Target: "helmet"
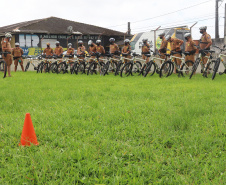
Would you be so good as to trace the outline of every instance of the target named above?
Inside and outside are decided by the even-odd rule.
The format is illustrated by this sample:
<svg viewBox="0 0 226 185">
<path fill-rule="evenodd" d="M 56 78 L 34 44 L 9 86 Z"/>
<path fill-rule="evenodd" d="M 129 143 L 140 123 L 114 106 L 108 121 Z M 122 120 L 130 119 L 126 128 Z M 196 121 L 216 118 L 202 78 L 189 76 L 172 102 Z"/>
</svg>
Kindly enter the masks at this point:
<svg viewBox="0 0 226 185">
<path fill-rule="evenodd" d="M 68 46 L 72 46 L 72 43 L 68 43 Z"/>
<path fill-rule="evenodd" d="M 6 33 L 5 36 L 7 38 L 12 38 L 12 37 L 11 33 Z"/>
<path fill-rule="evenodd" d="M 147 40 L 149 39 L 145 38 L 141 40 L 144 42 L 149 41 Z"/>
<path fill-rule="evenodd" d="M 125 43 L 129 43 L 131 41 L 129 39 L 125 39 L 124 42 Z"/>
<path fill-rule="evenodd" d="M 164 36 L 165 36 L 165 32 L 163 32 L 158 35 L 159 37 Z"/>
<path fill-rule="evenodd" d="M 198 29 L 202 30 L 207 30 L 207 26 L 203 26 Z"/>
<path fill-rule="evenodd" d="M 20 45 L 17 41 L 15 44 L 15 46 L 19 46 Z"/>
<path fill-rule="evenodd" d="M 60 44 L 60 42 L 58 41 L 56 41 L 55 44 Z"/>
<path fill-rule="evenodd" d="M 172 37 L 169 35 L 168 35 L 164 38 L 167 40 L 168 40 Z"/>
<path fill-rule="evenodd" d="M 79 39 L 78 44 L 83 44 L 83 42 L 84 41 L 80 40 Z"/>
<path fill-rule="evenodd" d="M 102 42 L 100 41 L 102 40 L 97 40 L 96 42 L 97 44 Z"/>
<path fill-rule="evenodd" d="M 186 33 L 184 36 L 184 38 L 189 37 L 191 37 L 191 33 Z"/>
<path fill-rule="evenodd" d="M 110 42 L 114 42 L 116 40 L 114 38 L 110 38 L 109 41 Z"/>
<path fill-rule="evenodd" d="M 90 45 L 94 42 L 91 40 L 90 40 L 88 41 L 88 45 Z"/>
<path fill-rule="evenodd" d="M 46 43 L 46 45 L 50 45 L 50 43 Z"/>
</svg>

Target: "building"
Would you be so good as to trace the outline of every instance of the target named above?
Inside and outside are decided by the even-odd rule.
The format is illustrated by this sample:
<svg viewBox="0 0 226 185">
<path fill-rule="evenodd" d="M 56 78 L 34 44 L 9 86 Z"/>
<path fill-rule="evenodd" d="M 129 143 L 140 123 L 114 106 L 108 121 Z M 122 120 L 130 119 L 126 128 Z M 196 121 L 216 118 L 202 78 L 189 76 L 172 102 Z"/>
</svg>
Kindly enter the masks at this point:
<svg viewBox="0 0 226 185">
<path fill-rule="evenodd" d="M 124 33 L 92 25 L 77 22 L 54 17 L 47 18 L 23 22 L 7 26 L 0 27 L 0 37 L 3 38 L 6 32 L 11 32 L 13 36 L 11 43 L 12 47 L 15 47 L 15 42 L 19 42 L 21 47 L 24 51 L 24 55 L 36 55 L 41 53 L 46 46 L 46 43 L 50 43 L 52 48 L 55 48 L 55 42 L 58 40 L 61 44 L 62 47 L 66 50 L 68 43 L 72 43 L 73 47 L 76 49 L 78 45 L 77 44 L 78 40 L 82 40 L 87 49 L 88 47 L 88 40 L 93 40 L 94 42 L 99 39 L 103 40 L 102 41 L 102 45 L 108 50 L 109 42 L 109 38 L 113 36 L 116 40 L 123 40 L 126 35 Z"/>
</svg>

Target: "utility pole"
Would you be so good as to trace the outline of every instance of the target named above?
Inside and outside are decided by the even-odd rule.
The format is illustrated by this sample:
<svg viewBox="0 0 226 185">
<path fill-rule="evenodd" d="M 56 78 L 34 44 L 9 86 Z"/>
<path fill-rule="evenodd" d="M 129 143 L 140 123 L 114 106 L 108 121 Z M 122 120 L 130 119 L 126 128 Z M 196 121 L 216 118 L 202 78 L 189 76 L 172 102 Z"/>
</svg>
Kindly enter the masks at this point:
<svg viewBox="0 0 226 185">
<path fill-rule="evenodd" d="M 225 4 L 225 10 L 224 23 L 224 44 L 226 44 L 226 2 Z"/>
<path fill-rule="evenodd" d="M 219 39 L 219 16 L 218 11 L 219 7 L 218 2 L 222 0 L 216 0 L 216 4 L 215 17 L 215 39 Z"/>
<path fill-rule="evenodd" d="M 130 22 L 128 22 L 128 32 L 127 30 L 128 35 L 131 35 Z"/>
</svg>

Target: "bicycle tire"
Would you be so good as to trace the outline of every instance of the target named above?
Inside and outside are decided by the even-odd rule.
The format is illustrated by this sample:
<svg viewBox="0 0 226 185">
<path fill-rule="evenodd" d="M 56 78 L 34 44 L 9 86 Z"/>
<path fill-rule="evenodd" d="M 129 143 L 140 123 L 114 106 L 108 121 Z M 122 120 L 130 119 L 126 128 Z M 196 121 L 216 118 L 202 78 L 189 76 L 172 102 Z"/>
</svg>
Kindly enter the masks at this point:
<svg viewBox="0 0 226 185">
<path fill-rule="evenodd" d="M 78 63 L 76 61 L 72 67 L 71 74 L 76 74 L 77 76 L 78 72 L 77 69 L 78 71 Z"/>
<path fill-rule="evenodd" d="M 121 60 L 117 65 L 114 75 L 116 76 L 119 75 L 120 72 L 123 66 L 123 64 Z"/>
<path fill-rule="evenodd" d="M 160 75 L 159 73 L 160 77 L 160 78 L 165 77 L 167 77 L 171 75 L 172 73 L 171 72 L 173 67 L 171 66 L 174 66 L 172 62 L 171 61 L 167 61 L 165 62 L 164 62 L 160 69 Z"/>
<path fill-rule="evenodd" d="M 187 61 L 182 65 L 181 70 L 180 72 L 183 77 L 185 73 L 186 77 L 187 76 L 189 75 L 190 77 L 194 63 L 193 61 L 189 60 Z"/>
<path fill-rule="evenodd" d="M 4 73 L 3 74 L 3 78 L 5 78 L 7 74 L 7 66 L 5 61 L 0 61 L 0 72 Z"/>
<path fill-rule="evenodd" d="M 42 62 L 38 64 L 37 69 L 37 73 L 40 73 L 42 69 L 41 70 L 43 63 L 44 62 Z"/>
<path fill-rule="evenodd" d="M 25 71 L 26 73 L 30 65 L 30 62 L 28 62 L 25 67 Z"/>
<path fill-rule="evenodd" d="M 190 80 L 194 74 L 195 73 L 197 69 L 201 59 L 199 58 L 197 58 L 193 66 L 191 74 L 189 78 Z"/>
<path fill-rule="evenodd" d="M 44 63 L 43 68 L 45 70 L 42 70 L 46 73 L 49 72 L 49 64 L 48 63 Z"/>
<path fill-rule="evenodd" d="M 212 80 L 214 80 L 217 72 L 219 68 L 220 64 L 220 60 L 221 62 L 220 58 L 217 58 L 216 62 L 215 63 L 213 72 L 212 76 Z"/>
<path fill-rule="evenodd" d="M 206 78 L 208 78 L 208 77 L 211 73 L 211 71 L 210 73 L 211 69 L 209 69 L 212 64 L 212 62 L 209 62 L 203 72 L 203 75 L 202 76 Z M 215 62 L 216 64 L 216 61 Z"/>
<path fill-rule="evenodd" d="M 86 67 L 84 62 L 83 62 L 79 64 L 77 69 L 77 73 L 84 74 L 86 74 L 85 70 L 85 66 Z"/>
<path fill-rule="evenodd" d="M 57 67 L 57 71 L 56 69 L 57 73 L 58 74 L 63 73 L 63 75 L 66 71 L 66 63 L 64 62 L 62 62 L 58 64 Z"/>
<path fill-rule="evenodd" d="M 104 77 L 108 72 L 110 64 L 110 61 L 109 61 L 104 65 L 103 73 Z"/>
<path fill-rule="evenodd" d="M 128 77 L 131 73 L 132 75 L 132 68 L 133 66 L 131 62 L 127 63 L 122 67 L 120 74 L 121 77 Z"/>
<path fill-rule="evenodd" d="M 134 75 L 138 76 L 140 73 L 142 66 L 141 62 L 137 61 L 135 61 L 135 63 L 133 65 L 132 71 L 132 75 Z"/>
<path fill-rule="evenodd" d="M 149 73 L 151 77 L 152 75 L 153 77 L 154 72 L 155 74 L 156 68 L 155 63 L 152 61 L 150 61 L 150 63 L 144 72 L 144 75 L 142 76 L 146 77 Z"/>
<path fill-rule="evenodd" d="M 88 70 L 87 71 L 87 75 L 91 74 L 92 76 L 95 69 L 95 62 L 92 62 L 89 66 Z"/>
</svg>

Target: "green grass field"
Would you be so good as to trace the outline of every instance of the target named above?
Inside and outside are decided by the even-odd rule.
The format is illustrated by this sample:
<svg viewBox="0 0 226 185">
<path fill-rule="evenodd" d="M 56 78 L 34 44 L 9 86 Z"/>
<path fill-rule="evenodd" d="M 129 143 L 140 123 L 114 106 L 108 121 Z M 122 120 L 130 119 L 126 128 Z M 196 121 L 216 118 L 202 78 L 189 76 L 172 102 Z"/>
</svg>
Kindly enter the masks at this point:
<svg viewBox="0 0 226 185">
<path fill-rule="evenodd" d="M 110 75 L 105 77 L 97 75 L 91 76 L 77 75 L 38 74 L 34 72 L 18 73 L 12 73 L 13 78 L 0 79 L 0 184 L 132 184 L 226 184 L 226 157 L 225 153 L 226 133 L 226 76 L 217 76 L 215 80 L 206 79 L 199 75 L 195 75 L 191 80 L 174 76 L 168 78 L 160 79 L 156 74 L 152 77 L 133 77 L 123 78 Z M 40 146 L 23 147 L 19 146 L 25 115 L 28 111 L 30 113 Z"/>
</svg>

